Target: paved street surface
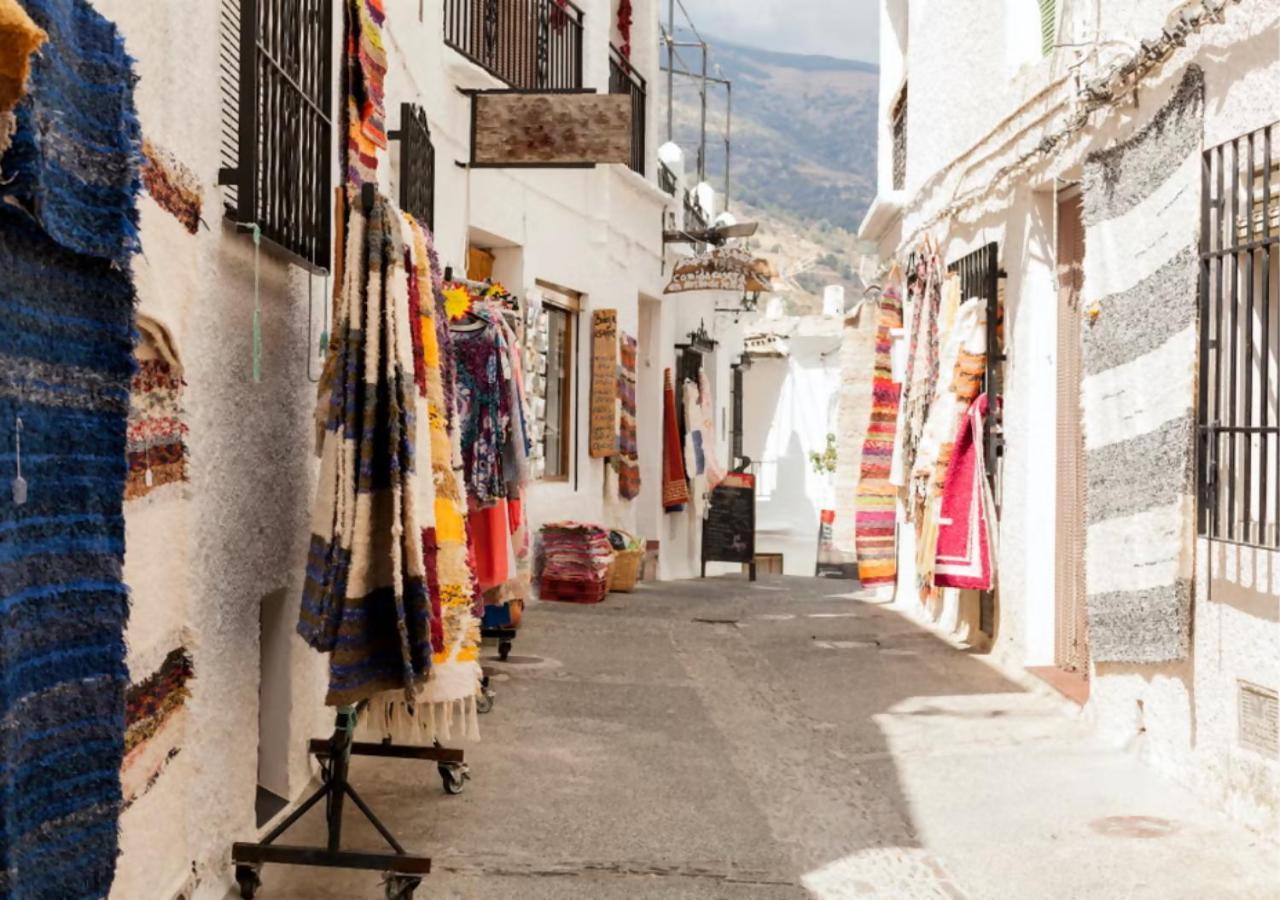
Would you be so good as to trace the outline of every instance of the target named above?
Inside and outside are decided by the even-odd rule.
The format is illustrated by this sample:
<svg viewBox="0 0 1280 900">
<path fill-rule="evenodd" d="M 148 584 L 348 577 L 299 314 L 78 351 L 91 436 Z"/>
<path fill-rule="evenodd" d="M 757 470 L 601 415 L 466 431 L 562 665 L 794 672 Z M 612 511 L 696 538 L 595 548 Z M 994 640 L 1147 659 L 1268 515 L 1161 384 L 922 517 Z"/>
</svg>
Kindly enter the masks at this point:
<svg viewBox="0 0 1280 900">
<path fill-rule="evenodd" d="M 444 796 L 433 765 L 356 760 L 352 780 L 410 849 L 433 855 L 436 869 L 418 892 L 419 898 L 711 898 L 791 900 L 802 898 L 1280 898 L 1280 848 L 1233 826 L 1148 770 L 1124 751 L 1100 747 L 1062 702 L 1020 686 L 891 611 L 846 593 L 844 583 L 778 578 L 751 585 L 741 578 L 654 586 L 589 607 L 549 603 L 531 609 L 509 663 L 485 660 L 499 674 L 496 709 L 481 719 L 484 741 L 467 751 L 475 777 L 460 796 Z M 267 866 L 260 898 L 381 898 L 377 875 Z M 349 810 L 349 842 L 374 849 L 379 837 Z M 321 835 L 319 814 L 288 840 Z"/>
</svg>

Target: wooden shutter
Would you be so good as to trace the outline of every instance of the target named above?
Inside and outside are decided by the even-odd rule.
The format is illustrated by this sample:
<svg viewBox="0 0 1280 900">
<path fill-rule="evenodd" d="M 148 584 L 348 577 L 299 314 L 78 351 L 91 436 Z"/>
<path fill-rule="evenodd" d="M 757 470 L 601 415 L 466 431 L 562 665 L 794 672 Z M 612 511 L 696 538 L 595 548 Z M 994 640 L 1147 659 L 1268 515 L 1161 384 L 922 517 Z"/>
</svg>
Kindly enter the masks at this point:
<svg viewBox="0 0 1280 900">
<path fill-rule="evenodd" d="M 1038 0 L 1040 12 L 1042 54 L 1047 56 L 1053 49 L 1056 42 L 1057 20 L 1056 0 Z"/>
</svg>

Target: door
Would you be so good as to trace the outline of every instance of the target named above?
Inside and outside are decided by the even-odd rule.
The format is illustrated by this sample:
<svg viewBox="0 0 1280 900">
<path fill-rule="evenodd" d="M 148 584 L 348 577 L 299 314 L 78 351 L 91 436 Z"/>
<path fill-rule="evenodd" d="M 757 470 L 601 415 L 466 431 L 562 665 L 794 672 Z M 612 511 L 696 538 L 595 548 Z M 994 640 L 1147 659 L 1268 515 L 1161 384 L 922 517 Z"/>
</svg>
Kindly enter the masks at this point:
<svg viewBox="0 0 1280 900">
<path fill-rule="evenodd" d="M 1057 527 L 1055 579 L 1055 665 L 1087 679 L 1089 657 L 1084 562 L 1085 543 L 1084 504 L 1084 447 L 1081 413 L 1082 348 L 1081 343 L 1082 312 L 1080 304 L 1083 275 L 1084 238 L 1081 195 L 1076 191 L 1059 195 L 1057 241 L 1058 320 L 1057 325 Z"/>
</svg>

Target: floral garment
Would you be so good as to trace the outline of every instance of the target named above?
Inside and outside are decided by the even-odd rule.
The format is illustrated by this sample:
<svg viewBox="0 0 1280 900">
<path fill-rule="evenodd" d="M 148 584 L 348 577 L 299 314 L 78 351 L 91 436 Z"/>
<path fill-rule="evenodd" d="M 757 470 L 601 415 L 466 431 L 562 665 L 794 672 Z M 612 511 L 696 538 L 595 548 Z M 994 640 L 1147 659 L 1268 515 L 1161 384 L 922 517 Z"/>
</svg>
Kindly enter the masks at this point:
<svg viewBox="0 0 1280 900">
<path fill-rule="evenodd" d="M 454 326 L 452 335 L 455 353 L 457 398 L 461 429 L 464 472 L 469 496 L 476 505 L 485 506 L 505 497 L 507 492 L 503 463 L 503 449 L 507 441 L 511 420 L 510 396 L 503 373 L 502 347 L 497 325 L 480 318 L 476 323 Z"/>
</svg>

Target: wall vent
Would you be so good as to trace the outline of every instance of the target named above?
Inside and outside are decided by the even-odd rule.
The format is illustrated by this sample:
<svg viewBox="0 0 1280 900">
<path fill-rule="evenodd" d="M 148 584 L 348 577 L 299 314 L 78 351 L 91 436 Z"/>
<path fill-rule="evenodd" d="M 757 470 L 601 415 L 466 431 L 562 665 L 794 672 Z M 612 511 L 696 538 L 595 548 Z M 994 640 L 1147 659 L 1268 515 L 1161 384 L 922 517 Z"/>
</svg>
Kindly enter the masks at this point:
<svg viewBox="0 0 1280 900">
<path fill-rule="evenodd" d="M 1239 723 L 1239 745 L 1269 758 L 1280 758 L 1280 696 L 1276 691 L 1240 680 L 1238 713 Z"/>
</svg>

